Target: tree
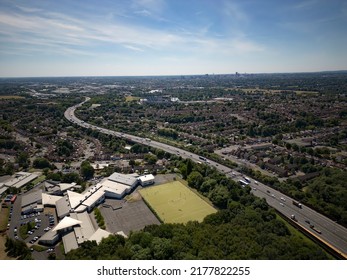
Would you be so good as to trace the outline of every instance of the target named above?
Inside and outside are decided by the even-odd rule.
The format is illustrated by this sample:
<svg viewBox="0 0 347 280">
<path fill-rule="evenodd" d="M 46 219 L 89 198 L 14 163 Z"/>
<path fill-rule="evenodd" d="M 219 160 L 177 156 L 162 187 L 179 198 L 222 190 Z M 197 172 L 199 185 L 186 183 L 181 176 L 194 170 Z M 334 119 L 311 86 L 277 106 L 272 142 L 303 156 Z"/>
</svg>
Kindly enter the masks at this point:
<svg viewBox="0 0 347 280">
<path fill-rule="evenodd" d="M 187 175 L 188 171 L 187 173 L 187 168 L 186 164 L 182 163 L 179 167 L 179 169 L 182 175 L 182 177 L 185 181 L 187 179 Z"/>
<path fill-rule="evenodd" d="M 61 181 L 62 177 L 62 174 L 60 172 L 56 173 L 50 172 L 52 173 L 48 173 L 46 176 L 46 179 L 49 180 L 57 181 Z"/>
<path fill-rule="evenodd" d="M 7 255 L 11 257 L 16 257 L 16 258 L 24 260 L 25 259 L 31 259 L 31 254 L 29 249 L 24 241 L 18 240 L 14 240 L 10 238 L 7 237 L 6 240 L 5 244 Z"/>
<path fill-rule="evenodd" d="M 74 173 L 70 173 L 64 174 L 62 176 L 61 181 L 65 183 L 74 183 L 72 182 L 80 183 L 81 181 L 79 174 L 72 172 Z"/>
<path fill-rule="evenodd" d="M 216 186 L 209 194 L 209 197 L 215 206 L 222 208 L 226 208 L 230 196 L 228 190 L 225 186 L 219 185 L 220 186 Z"/>
<path fill-rule="evenodd" d="M 93 178 L 94 174 L 94 169 L 89 162 L 90 161 L 83 161 L 81 165 L 81 173 L 84 178 L 85 179 L 87 180 Z"/>
<path fill-rule="evenodd" d="M 10 175 L 14 174 L 15 168 L 13 163 L 11 162 L 7 162 L 5 166 L 5 167 L 4 171 L 6 175 Z"/>
<path fill-rule="evenodd" d="M 152 154 L 146 154 L 144 157 L 144 158 L 148 163 L 149 164 L 153 165 L 153 163 L 154 165 L 157 161 L 158 160 L 156 155 Z"/>
<path fill-rule="evenodd" d="M 187 169 L 187 175 L 188 175 L 192 172 L 193 168 L 193 163 L 191 159 L 187 159 L 187 165 L 186 163 Z"/>
<path fill-rule="evenodd" d="M 210 191 L 217 185 L 217 181 L 214 179 L 207 179 L 209 180 L 205 180 L 200 187 L 199 191 L 200 190 L 203 193 L 205 193 Z"/>
<path fill-rule="evenodd" d="M 45 158 L 36 158 L 33 162 L 33 167 L 36 168 L 42 169 L 47 168 L 51 167 L 50 166 L 50 162 Z"/>
<path fill-rule="evenodd" d="M 17 161 L 20 167 L 25 168 L 25 169 L 29 167 L 30 164 L 29 155 L 27 152 L 23 152 L 19 153 L 19 154 L 17 158 Z"/>
<path fill-rule="evenodd" d="M 152 242 L 151 245 L 152 252 L 154 259 L 159 260 L 167 260 L 172 258 L 173 253 L 173 249 L 171 245 L 171 241 L 170 240 L 165 238 L 161 238 L 155 237 Z"/>
<path fill-rule="evenodd" d="M 200 172 L 196 171 L 194 171 L 190 173 L 187 179 L 188 185 L 193 188 L 198 189 L 199 189 L 204 180 L 204 179 Z"/>
</svg>

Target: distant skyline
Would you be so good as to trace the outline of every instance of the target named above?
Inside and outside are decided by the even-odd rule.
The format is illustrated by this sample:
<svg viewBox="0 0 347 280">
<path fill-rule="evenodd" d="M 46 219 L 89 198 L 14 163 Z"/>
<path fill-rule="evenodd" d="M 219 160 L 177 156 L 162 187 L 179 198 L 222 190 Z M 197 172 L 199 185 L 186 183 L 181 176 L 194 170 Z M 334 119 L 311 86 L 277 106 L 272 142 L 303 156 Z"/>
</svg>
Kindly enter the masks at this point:
<svg viewBox="0 0 347 280">
<path fill-rule="evenodd" d="M 57 1 L 45 0 L 30 1 L 0 0 L 0 77 L 88 76 L 127 76 L 172 75 L 250 73 L 305 72 L 347 70 L 347 1 L 341 0 L 262 0 L 122 0 L 61 0 Z"/>
</svg>

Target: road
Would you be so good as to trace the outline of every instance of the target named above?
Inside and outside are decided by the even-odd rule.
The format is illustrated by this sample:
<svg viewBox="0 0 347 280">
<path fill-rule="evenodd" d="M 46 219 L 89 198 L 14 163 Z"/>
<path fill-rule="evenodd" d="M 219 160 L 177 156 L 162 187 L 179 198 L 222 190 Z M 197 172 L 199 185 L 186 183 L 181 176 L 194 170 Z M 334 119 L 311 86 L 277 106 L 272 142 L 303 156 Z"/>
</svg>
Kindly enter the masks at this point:
<svg viewBox="0 0 347 280">
<path fill-rule="evenodd" d="M 328 218 L 304 205 L 300 208 L 294 205 L 291 198 L 259 182 L 251 180 L 250 185 L 252 189 L 252 193 L 256 196 L 265 199 L 269 205 L 288 217 L 295 215 L 298 224 L 306 228 L 321 239 L 327 243 L 337 251 L 343 254 L 347 259 L 347 229 Z M 230 168 L 213 161 L 204 158 L 196 154 L 159 142 L 125 133 L 118 132 L 96 126 L 85 122 L 77 118 L 74 113 L 75 109 L 91 99 L 87 96 L 84 102 L 68 108 L 63 115 L 70 121 L 82 127 L 94 129 L 106 134 L 122 138 L 166 151 L 166 152 L 180 156 L 183 158 L 189 158 L 196 162 L 208 164 L 216 168 L 216 169 L 237 181 L 244 179 L 244 175 Z M 319 229 L 322 233 L 318 233 L 309 227 L 314 224 L 314 228 Z"/>
</svg>

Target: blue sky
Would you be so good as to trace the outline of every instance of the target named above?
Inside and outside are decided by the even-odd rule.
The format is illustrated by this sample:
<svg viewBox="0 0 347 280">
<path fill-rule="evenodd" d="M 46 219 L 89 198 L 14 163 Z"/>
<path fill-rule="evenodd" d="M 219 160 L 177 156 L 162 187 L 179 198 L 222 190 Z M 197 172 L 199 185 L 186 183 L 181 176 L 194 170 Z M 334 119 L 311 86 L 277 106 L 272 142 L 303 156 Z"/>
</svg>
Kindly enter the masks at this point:
<svg viewBox="0 0 347 280">
<path fill-rule="evenodd" d="M 347 1 L 341 0 L 239 0 L 80 0 L 44 0 L 30 1 L 0 0 L 0 77 L 27 76 L 102 76 L 145 75 L 220 74 L 228 73 L 301 72 L 333 70 L 347 70 Z"/>
</svg>

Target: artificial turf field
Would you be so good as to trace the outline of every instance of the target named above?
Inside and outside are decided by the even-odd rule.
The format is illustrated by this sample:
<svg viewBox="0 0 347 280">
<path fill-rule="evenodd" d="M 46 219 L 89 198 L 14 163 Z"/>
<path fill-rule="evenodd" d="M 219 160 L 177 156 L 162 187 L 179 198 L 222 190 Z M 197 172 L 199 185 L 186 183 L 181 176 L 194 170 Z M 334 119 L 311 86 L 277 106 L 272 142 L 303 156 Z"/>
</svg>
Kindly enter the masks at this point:
<svg viewBox="0 0 347 280">
<path fill-rule="evenodd" d="M 173 182 L 151 187 L 144 188 L 139 191 L 144 200 L 147 202 L 156 213 L 159 218 L 165 223 L 185 223 L 189 221 L 198 221 L 200 222 L 208 215 L 216 212 L 218 210 L 215 209 L 191 190 L 179 181 L 173 181 Z"/>
</svg>

